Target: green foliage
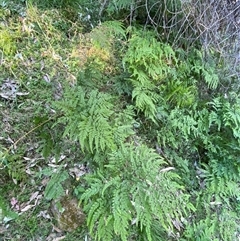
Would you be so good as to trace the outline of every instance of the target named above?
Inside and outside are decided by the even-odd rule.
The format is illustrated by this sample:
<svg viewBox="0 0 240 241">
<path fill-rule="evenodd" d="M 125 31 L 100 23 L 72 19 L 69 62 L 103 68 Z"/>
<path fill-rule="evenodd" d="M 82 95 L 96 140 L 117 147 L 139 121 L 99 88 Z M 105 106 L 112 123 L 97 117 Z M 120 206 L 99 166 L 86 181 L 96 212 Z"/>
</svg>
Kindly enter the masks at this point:
<svg viewBox="0 0 240 241">
<path fill-rule="evenodd" d="M 124 49 L 123 62 L 125 76 L 121 74 L 114 87 L 107 87 L 107 78 L 102 81 L 102 72 L 96 71 L 97 65 L 88 65 L 82 73 L 77 86 L 66 89 L 63 101 L 58 102 L 57 107 L 63 114 L 58 122 L 65 125 L 65 136 L 78 141 L 87 158 L 94 160 L 91 167 L 93 171 L 85 177 L 86 189 L 80 197 L 88 217 L 87 223 L 91 234 L 98 240 L 128 240 L 132 238 L 139 240 L 158 240 L 169 235 L 177 237 L 176 230 L 181 231 L 182 238 L 190 239 L 195 235 L 202 240 L 223 238 L 229 241 L 234 235 L 223 233 L 224 227 L 232 227 L 231 232 L 236 233 L 238 220 L 238 215 L 232 211 L 238 204 L 239 197 L 237 183 L 239 179 L 238 156 L 239 120 L 238 101 L 221 96 L 217 97 L 209 95 L 208 90 L 218 90 L 219 81 L 214 72 L 214 67 L 210 68 L 204 64 L 202 57 L 195 49 L 189 59 L 180 51 L 176 51 L 168 45 L 158 42 L 151 32 L 146 33 L 136 31 L 131 33 L 128 43 L 128 47 Z M 215 216 L 216 206 L 219 200 L 223 205 Z M 143 143 L 156 148 L 157 154 Z M 171 171 L 168 165 L 175 166 L 175 172 Z M 115 92 L 116 86 L 120 86 L 120 91 Z M 197 218 L 188 218 L 189 213 Z M 118 93 L 120 97 L 124 104 L 120 104 Z M 230 217 L 229 222 L 223 221 Z M 221 223 L 217 229 L 217 222 Z M 130 98 L 125 97 L 126 92 Z M 134 115 L 134 109 L 138 115 Z M 194 200 L 192 205 L 190 198 Z"/>
<path fill-rule="evenodd" d="M 123 0 L 117 1 L 115 0 L 111 2 L 109 8 L 109 10 L 116 11 L 116 12 L 120 10 L 125 8 L 129 8 L 133 3 L 134 5 L 134 1 Z"/>
<path fill-rule="evenodd" d="M 218 87 L 219 83 L 219 77 L 216 73 L 216 65 L 215 63 L 205 62 L 203 60 L 203 55 L 201 51 L 197 50 L 195 50 L 194 53 L 195 57 L 194 66 L 192 67 L 192 71 L 197 74 L 199 75 L 201 74 L 207 84 L 210 89 L 215 89 Z"/>
<path fill-rule="evenodd" d="M 23 157 L 22 153 L 18 152 L 14 153 L 9 153 L 9 150 L 6 150 L 3 152 L 0 151 L 0 169 L 2 169 L 6 170 L 8 174 L 15 182 L 20 181 L 22 181 L 26 179 L 25 161 Z"/>
<path fill-rule="evenodd" d="M 154 235 L 153 224 L 155 221 L 167 231 L 173 230 L 173 220 L 177 220 L 180 222 L 181 218 L 186 215 L 189 211 L 194 209 L 189 200 L 189 195 L 183 194 L 183 187 L 177 184 L 178 175 L 166 168 L 164 160 L 151 149 L 144 145 L 136 146 L 132 144 L 126 144 L 108 155 L 109 160 L 103 169 L 96 170 L 93 174 L 87 175 L 85 179 L 90 186 L 81 196 L 85 209 L 88 214 L 87 222 L 91 232 L 95 236 L 97 240 L 114 240 L 118 236 L 123 240 L 129 240 L 132 229 L 137 228 L 141 232 L 141 236 L 149 240 L 157 240 Z M 97 227 L 97 232 L 94 231 Z"/>
<path fill-rule="evenodd" d="M 156 36 L 150 31 L 145 33 L 140 31 L 138 32 L 134 32 L 129 40 L 129 45 L 123 59 L 123 62 L 125 69 L 130 75 L 129 79 L 133 85 L 132 97 L 135 102 L 136 110 L 143 112 L 145 116 L 153 120 L 156 120 L 157 108 L 167 102 L 173 106 L 186 107 L 191 106 L 197 98 L 197 89 L 195 76 L 193 76 L 193 71 L 200 76 L 195 70 L 200 68 L 205 70 L 203 66 L 201 58 L 199 57 L 193 62 L 186 62 L 185 58 L 180 53 L 176 52 L 168 45 L 157 41 Z"/>
<path fill-rule="evenodd" d="M 60 131 L 60 127 L 57 131 L 54 129 L 52 129 L 52 125 L 56 122 L 54 116 L 52 119 L 47 116 L 42 115 L 40 116 L 35 116 L 33 121 L 36 129 L 35 134 L 36 132 L 36 136 L 41 140 L 39 140 L 39 144 L 38 151 L 43 153 L 42 154 L 44 158 L 46 158 L 50 156 L 52 154 L 56 156 L 57 158 L 60 154 L 61 148 L 60 140 L 61 142 L 61 136 L 62 132 Z"/>
<path fill-rule="evenodd" d="M 2 128 L 0 162 L 1 173 L 6 171 L 16 182 L 25 186 L 28 179 L 36 188 L 43 175 L 50 178 L 44 192 L 46 200 L 56 199 L 64 193 L 64 185 L 69 176 L 67 167 L 73 164 L 87 164 L 84 177 L 80 176 L 75 193 L 83 203 L 87 218 L 87 224 L 93 240 L 154 240 L 239 240 L 240 209 L 239 184 L 240 177 L 239 158 L 240 116 L 238 87 L 223 76 L 217 75 L 217 69 L 222 63 L 214 61 L 217 57 L 215 51 L 211 52 L 214 56 L 206 61 L 201 46 L 185 51 L 183 45 L 181 49 L 176 49 L 171 45 L 159 41 L 162 35 L 156 35 L 152 31 L 140 30 L 133 27 L 125 29 L 123 22 L 113 21 L 102 22 L 98 27 L 94 27 L 100 18 L 106 17 L 106 13 L 117 13 L 118 17 L 112 14 L 111 19 L 126 17 L 132 21 L 143 13 L 142 19 L 161 11 L 149 6 L 167 7 L 164 14 L 159 16 L 170 23 L 174 23 L 174 12 L 181 7 L 179 1 L 172 1 L 156 4 L 156 1 L 148 0 L 148 6 L 140 6 L 145 1 L 42 1 L 27 1 L 28 8 L 23 12 L 13 11 L 23 16 L 17 26 L 10 21 L 12 12 L 7 10 L 8 6 L 1 2 L 0 14 L 3 22 L 0 33 L 0 45 L 2 54 L 2 81 L 7 78 L 21 81 L 19 88 L 27 89 L 29 96 L 18 98 L 14 104 L 1 99 Z M 48 156 L 63 154 L 67 153 L 68 157 L 59 169 L 44 168 L 48 163 Z M 33 235 L 37 230 L 38 218 L 32 217 L 26 224 L 27 232 Z M 86 24 L 85 29 L 94 28 L 89 34 L 78 34 L 82 27 L 74 19 L 81 19 Z M 0 196 L 0 220 L 3 221 L 4 212 L 9 209 Z M 32 3 L 37 3 L 58 9 L 38 10 Z M 24 119 L 15 118 L 14 113 L 18 113 L 17 118 L 24 109 Z M 73 13 L 71 21 L 61 17 Z M 150 7 L 149 15 L 144 15 L 145 7 Z M 24 145 L 17 140 L 27 137 Z M 168 39 L 176 37 L 172 31 Z M 34 120 L 35 128 L 30 127 L 33 123 L 29 119 Z M 15 142 L 19 145 L 14 146 L 8 147 Z M 40 177 L 37 184 L 34 177 Z M 20 226 L 24 231 L 24 222 Z M 1 184 L 5 179 L 0 177 Z M 167 29 L 163 29 L 164 37 Z M 52 105 L 53 99 L 58 101 Z M 22 240 L 29 239 L 27 235 Z M 179 28 L 178 35 L 182 34 Z M 53 112 L 55 117 L 51 118 Z"/>
<path fill-rule="evenodd" d="M 214 109 L 211 113 L 210 125 L 214 123 L 218 125 L 218 130 L 223 129 L 224 127 L 225 130 L 230 129 L 231 132 L 232 130 L 233 137 L 239 139 L 240 127 L 240 113 L 239 104 L 237 103 L 232 104 L 229 102 L 220 97 L 213 99 L 214 100 L 208 104 Z M 217 119 L 217 114 L 218 112 L 220 116 L 221 117 Z"/>
<path fill-rule="evenodd" d="M 174 53 L 170 46 L 159 43 L 150 32 L 149 33 L 145 33 L 146 35 L 141 36 L 141 33 L 136 33 L 130 38 L 129 42 L 129 46 L 127 51 L 123 59 L 123 61 L 126 71 L 128 71 L 130 75 L 130 80 L 134 88 L 133 90 L 132 97 L 135 101 L 137 110 L 144 112 L 145 116 L 151 118 L 149 119 L 154 119 L 156 114 L 156 104 L 160 99 L 159 90 L 159 86 L 164 78 L 170 73 L 171 69 L 170 62 L 176 62 L 175 54 Z"/>
<path fill-rule="evenodd" d="M 114 106 L 111 102 L 113 100 L 111 96 L 107 94 L 100 93 L 96 90 L 91 91 L 88 96 L 80 86 L 73 91 L 67 92 L 65 96 L 65 101 L 60 104 L 60 108 L 64 113 L 64 117 L 60 118 L 59 122 L 64 122 L 67 124 L 64 135 L 69 134 L 71 139 L 77 140 L 78 138 L 80 144 L 83 151 L 86 150 L 91 152 L 96 151 L 102 150 L 103 151 L 107 148 L 114 148 L 114 133 L 109 122 L 113 114 L 113 110 Z"/>
<path fill-rule="evenodd" d="M 0 29 L 0 47 L 3 53 L 7 55 L 11 55 L 15 53 L 16 51 L 16 46 L 14 38 L 13 33 L 6 29 Z"/>
<path fill-rule="evenodd" d="M 51 178 L 47 185 L 45 189 L 44 195 L 47 200 L 55 200 L 60 197 L 64 195 L 65 192 L 64 191 L 62 184 L 65 180 L 69 178 L 67 171 L 63 170 L 60 169 L 62 168 L 58 168 L 56 171 L 50 170 L 50 173 L 46 173 L 46 172 L 44 173 L 49 175 L 47 176 L 51 176 Z"/>
<path fill-rule="evenodd" d="M 238 125 L 239 116 L 238 111 L 233 111 L 238 105 L 229 103 L 227 99 L 221 98 L 217 98 L 208 103 L 209 110 L 205 108 L 201 110 L 195 109 L 182 111 L 177 108 L 171 111 L 171 114 L 162 121 L 168 123 L 158 131 L 158 142 L 168 159 L 176 165 L 182 173 L 183 181 L 194 190 L 197 201 L 195 205 L 199 216 L 188 225 L 185 234 L 191 241 L 193 236 L 198 237 L 198 240 L 236 240 L 236 236 L 238 232 L 239 214 L 239 199 L 239 187 L 238 183 L 240 175 L 239 162 L 238 154 L 239 156 L 238 141 Z M 193 176 L 197 177 L 197 182 L 189 181 Z"/>
<path fill-rule="evenodd" d="M 79 141 L 82 150 L 93 153 L 97 152 L 116 149 L 116 145 L 132 134 L 131 127 L 133 111 L 129 108 L 124 112 L 124 117 L 127 121 L 120 123 L 123 114 L 115 111 L 115 106 L 114 104 L 115 98 L 109 94 L 100 92 L 97 90 L 93 90 L 89 92 L 84 92 L 84 88 L 79 87 L 67 90 L 66 92 L 64 100 L 57 104 L 58 108 L 64 113 L 63 117 L 59 118 L 59 123 L 63 123 L 66 124 L 64 135 L 69 135 L 71 139 Z"/>
<path fill-rule="evenodd" d="M 90 35 L 94 44 L 102 48 L 110 49 L 111 46 L 115 40 L 116 37 L 125 39 L 126 38 L 126 34 L 122 23 L 118 21 L 105 21 L 105 22 L 95 28 L 91 31 Z"/>
<path fill-rule="evenodd" d="M 11 210 L 2 196 L 0 196 L 0 224 L 4 224 L 8 222 L 17 218 L 18 216 L 19 215 Z M 2 191 L 1 188 L 0 191 Z"/>
<path fill-rule="evenodd" d="M 78 4 L 79 0 L 58 0 L 60 1 L 54 0 L 28 0 L 29 4 L 36 4 L 40 6 L 49 7 L 54 7 L 59 8 L 68 7 L 74 5 L 76 6 Z"/>
<path fill-rule="evenodd" d="M 0 12 L 0 16 L 2 19 L 6 19 L 6 18 L 10 17 L 11 14 L 15 14 L 24 15 L 25 11 L 25 0 L 0 0 L 0 8 L 1 6 Z"/>
</svg>

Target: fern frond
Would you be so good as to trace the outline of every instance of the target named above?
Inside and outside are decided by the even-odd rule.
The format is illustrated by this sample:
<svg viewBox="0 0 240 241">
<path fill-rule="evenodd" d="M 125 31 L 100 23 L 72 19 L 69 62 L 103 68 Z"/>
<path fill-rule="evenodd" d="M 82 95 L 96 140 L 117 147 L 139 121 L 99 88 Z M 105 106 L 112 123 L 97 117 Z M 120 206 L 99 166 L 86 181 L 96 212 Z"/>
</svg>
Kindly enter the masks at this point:
<svg viewBox="0 0 240 241">
<path fill-rule="evenodd" d="M 162 172 L 160 171 L 165 164 L 164 160 L 153 150 L 144 145 L 136 146 L 132 144 L 122 144 L 118 149 L 109 154 L 108 159 L 108 163 L 100 170 L 94 174 L 91 174 L 92 178 L 85 177 L 90 186 L 81 197 L 83 203 L 88 203 L 85 209 L 89 216 L 88 221 L 91 231 L 96 226 L 99 240 L 104 240 L 104 232 L 99 224 L 106 220 L 111 220 L 104 225 L 113 225 L 112 236 L 119 237 L 123 240 L 128 241 L 133 225 L 138 228 L 141 232 L 145 232 L 148 240 L 152 240 L 152 223 L 157 219 L 160 225 L 166 230 L 173 228 L 172 219 L 180 220 L 183 215 L 187 215 L 187 212 L 194 209 L 189 200 L 189 196 L 183 193 L 183 188 L 175 181 L 180 177 L 169 169 L 169 171 Z M 110 230 L 112 229 L 106 226 L 106 229 Z M 99 189 L 96 194 L 95 188 Z M 93 182 L 96 178 L 100 180 Z"/>
<path fill-rule="evenodd" d="M 96 240 L 108 241 L 117 240 L 115 239 L 114 238 L 114 233 L 113 226 L 114 228 L 113 221 L 113 216 L 111 215 L 107 216 L 109 217 L 103 216 L 98 220 L 98 231 L 100 232 L 95 234 Z"/>
<path fill-rule="evenodd" d="M 116 0 L 109 2 L 108 11 L 113 12 L 117 12 L 123 9 L 128 8 L 134 3 L 134 1 L 124 0 Z"/>
<path fill-rule="evenodd" d="M 145 116 L 153 120 L 155 119 L 156 115 L 156 103 L 159 99 L 159 98 L 158 94 L 155 93 L 143 88 L 136 88 L 133 90 L 132 97 L 132 98 L 136 100 L 136 105 L 137 109 L 144 112 Z"/>
<path fill-rule="evenodd" d="M 205 77 L 205 80 L 208 85 L 208 87 L 212 89 L 216 89 L 218 86 L 220 81 L 218 75 L 214 73 L 214 69 L 210 69 L 212 68 L 208 69 L 202 69 L 204 77 Z"/>
<path fill-rule="evenodd" d="M 126 36 L 123 24 L 119 21 L 106 21 L 102 23 L 98 27 L 94 28 L 90 34 L 90 36 L 94 44 L 95 45 L 103 49 L 110 50 L 113 42 L 116 37 L 124 39 L 126 38 Z"/>
<path fill-rule="evenodd" d="M 140 75 L 143 75 L 143 73 L 153 80 L 157 82 L 161 80 L 169 74 L 172 68 L 171 64 L 174 62 L 176 65 L 177 59 L 173 50 L 170 46 L 158 42 L 152 32 L 145 33 L 145 36 L 140 36 L 144 33 L 138 32 L 132 35 L 132 37 L 129 41 L 129 46 L 128 50 L 123 59 L 123 63 L 125 67 L 127 67 L 130 72 L 136 81 L 138 81 Z"/>
<path fill-rule="evenodd" d="M 68 171 L 63 171 L 62 172 L 61 167 L 57 172 L 52 175 L 50 180 L 48 183 L 44 192 L 44 195 L 47 200 L 51 200 L 56 199 L 63 195 L 64 195 L 64 190 L 62 184 L 62 182 L 66 180 L 69 176 L 67 172 Z"/>
<path fill-rule="evenodd" d="M 113 100 L 112 96 L 107 94 L 101 93 L 96 90 L 92 90 L 89 94 L 85 93 L 82 88 L 78 87 L 78 88 L 72 90 L 68 90 L 63 101 L 58 104 L 58 108 L 66 114 L 58 121 L 66 124 L 65 135 L 69 134 L 71 138 L 75 140 L 79 140 L 82 150 L 87 150 L 91 152 L 102 150 L 103 151 L 107 148 L 113 149 L 115 145 L 114 140 L 114 130 L 110 120 L 113 114 L 114 105 L 112 104 Z"/>
</svg>

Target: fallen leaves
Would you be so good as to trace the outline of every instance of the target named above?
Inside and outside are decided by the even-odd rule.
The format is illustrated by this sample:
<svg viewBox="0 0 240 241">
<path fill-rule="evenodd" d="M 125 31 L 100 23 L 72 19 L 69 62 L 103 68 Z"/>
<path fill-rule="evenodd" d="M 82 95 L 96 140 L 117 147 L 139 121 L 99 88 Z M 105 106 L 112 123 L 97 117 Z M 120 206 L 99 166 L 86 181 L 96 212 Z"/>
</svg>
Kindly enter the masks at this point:
<svg viewBox="0 0 240 241">
<path fill-rule="evenodd" d="M 8 100 L 13 100 L 17 98 L 17 96 L 25 96 L 29 94 L 28 92 L 20 92 L 19 90 L 19 86 L 17 82 L 15 80 L 11 79 L 7 78 L 9 79 L 4 80 L 0 88 L 0 97 L 1 97 Z"/>
<path fill-rule="evenodd" d="M 32 208 L 37 206 L 42 198 L 42 195 L 38 193 L 40 192 L 39 191 L 32 193 L 32 194 L 28 202 L 19 203 L 19 202 L 16 197 L 12 197 L 10 201 L 11 205 L 11 208 L 20 215 L 21 214 L 24 212 L 26 212 Z M 31 202 L 34 201 L 34 203 Z"/>
</svg>

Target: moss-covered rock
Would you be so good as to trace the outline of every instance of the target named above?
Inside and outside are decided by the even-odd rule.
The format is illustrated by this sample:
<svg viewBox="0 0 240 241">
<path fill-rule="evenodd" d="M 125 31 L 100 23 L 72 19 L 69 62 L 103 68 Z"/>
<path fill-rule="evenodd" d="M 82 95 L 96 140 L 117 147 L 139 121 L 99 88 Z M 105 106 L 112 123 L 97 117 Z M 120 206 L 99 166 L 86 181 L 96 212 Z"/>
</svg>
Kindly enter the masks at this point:
<svg viewBox="0 0 240 241">
<path fill-rule="evenodd" d="M 57 200 L 53 201 L 51 204 L 51 211 L 57 223 L 57 225 L 61 230 L 65 231 L 70 232 L 74 230 L 80 226 L 85 222 L 85 215 L 82 210 L 78 205 L 78 203 L 77 199 L 73 198 L 70 196 L 64 196 Z"/>
</svg>

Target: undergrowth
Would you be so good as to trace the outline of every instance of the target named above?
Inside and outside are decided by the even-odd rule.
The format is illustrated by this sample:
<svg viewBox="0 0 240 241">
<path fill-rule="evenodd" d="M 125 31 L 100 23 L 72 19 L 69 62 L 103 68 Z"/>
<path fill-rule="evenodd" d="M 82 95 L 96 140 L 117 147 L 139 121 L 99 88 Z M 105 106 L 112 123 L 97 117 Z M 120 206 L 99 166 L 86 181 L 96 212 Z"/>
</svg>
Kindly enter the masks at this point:
<svg viewBox="0 0 240 241">
<path fill-rule="evenodd" d="M 69 18 L 62 4 L 67 4 L 69 12 L 77 10 L 70 7 L 78 1 L 70 3 L 50 1 L 43 7 L 43 1 L 30 1 L 13 4 L 7 1 L 5 5 L 1 2 L 0 52 L 1 56 L 0 103 L 2 117 L 0 143 L 0 178 L 1 187 L 0 206 L 0 221 L 3 226 L 3 240 L 34 240 L 40 237 L 49 240 L 59 238 L 52 229 L 52 218 L 49 208 L 51 202 L 64 195 L 77 197 L 86 215 L 86 224 L 71 233 L 62 231 L 65 240 L 87 239 L 92 240 L 151 240 L 155 241 L 162 240 L 238 240 L 240 235 L 239 158 L 240 119 L 239 94 L 234 87 L 239 80 L 233 78 L 227 93 L 222 86 L 226 84 L 222 76 L 218 76 L 217 63 L 206 63 L 202 54 L 203 50 L 198 44 L 188 52 L 161 42 L 154 31 L 132 26 L 127 27 L 121 21 L 105 21 L 95 27 L 77 17 Z M 110 5 L 105 13 L 103 3 L 99 3 L 107 20 L 114 6 Z M 116 5 L 120 10 L 130 6 L 128 2 L 122 1 Z M 212 50 L 212 56 L 218 55 L 217 50 Z"/>
</svg>

